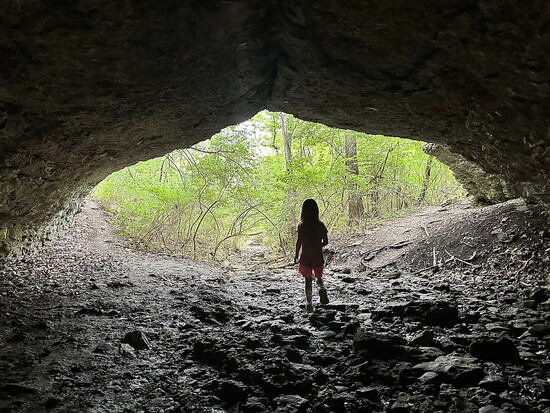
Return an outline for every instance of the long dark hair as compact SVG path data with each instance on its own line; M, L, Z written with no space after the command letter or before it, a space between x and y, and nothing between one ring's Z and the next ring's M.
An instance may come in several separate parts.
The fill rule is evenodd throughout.
M304 231L304 234L307 238L312 240L316 238L320 221L319 218L319 209L318 205L314 199L307 199L303 202L301 214L302 227Z

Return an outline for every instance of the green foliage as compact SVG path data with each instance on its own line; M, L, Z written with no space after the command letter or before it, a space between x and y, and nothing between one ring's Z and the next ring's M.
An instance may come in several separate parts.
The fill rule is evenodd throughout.
M311 197L318 201L322 219L331 231L359 231L377 219L394 215L417 205L439 203L451 197L462 196L463 191L446 166L428 157L422 150L422 142L340 130L286 116L292 155L288 164L285 160L280 115L264 111L245 123L227 128L215 136L188 149L175 151L163 157L140 163L114 173L96 187L93 195L114 212L122 234L131 238L142 247L190 255L204 259L218 259L232 254L252 237L276 251L288 252L294 242L294 230L303 200ZM359 175L351 174L346 165L344 142L346 134L356 139ZM364 208L360 221L351 229L347 206L353 193L359 198Z

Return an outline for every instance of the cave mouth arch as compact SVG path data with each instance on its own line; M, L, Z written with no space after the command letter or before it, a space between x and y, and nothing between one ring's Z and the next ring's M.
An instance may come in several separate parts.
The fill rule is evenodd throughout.
M425 143L401 138L363 134L348 130L330 128L322 124L303 121L289 114L262 111L243 123L225 128L211 138L185 149L178 149L161 157L138 163L113 173L93 189L92 194L100 204L114 213L113 217L120 230L138 248L215 261L234 260L242 254L241 247L248 243L260 245L272 258L293 250L294 234L303 200L309 198L317 199L323 221L331 233L361 233L384 219L409 212L423 206L441 204L466 195L461 186L454 178L450 169L423 151Z
M550 61L548 57L550 2L498 0L338 1L247 0L115 1L110 0L44 1L17 0L0 5L0 258L25 255L52 239L71 220L88 190L116 169L193 144L264 109L294 113L298 118L348 130L431 141L433 154L451 165L457 176L462 172L466 184L490 200L520 197L540 203L550 212ZM76 397L76 411L120 401L121 409L207 411L220 406L204 405L203 395L212 395L214 379L227 393L245 395L241 385L215 373L205 393L197 391L196 380L169 382L192 375L181 363L193 355L197 362L229 356L227 365L205 366L209 372L243 367L245 378L266 378L266 395L303 388L322 391L326 396L318 402L343 410L350 390L362 399L384 400L366 410L407 410L412 404L429 401L425 410L486 410L504 409L530 411L548 409L548 293L542 289L548 262L548 230L541 230L542 216L514 211L520 217L517 243L505 244L513 235L508 222L484 220L484 235L499 230L492 239L502 254L486 251L499 270L483 275L463 263L452 282L435 285L428 276L406 293L387 286L401 280L387 279L376 299L366 285L360 294L391 305L377 309L377 317L388 319L373 336L361 334L356 342L327 353L325 345L331 336L323 335L315 365L336 363L332 371L343 372L342 390L320 369L315 380L302 381L312 370L299 370L284 358L301 356L296 350L272 359L273 346L309 342L301 333L305 315L289 326L296 341L286 342L279 329L294 318L293 310L280 311L281 294L265 291L273 285L271 278L257 289L252 309L258 317L281 317L255 337L244 322L241 332L231 322L225 338L244 341L227 352L222 340L203 335L213 324L199 324L192 314L205 317L193 287L197 281L211 291L209 313L225 318L218 306L225 279L212 280L211 273L195 279L191 268L177 264L181 278L167 281L151 276L158 265L139 261L131 275L157 288L157 299L151 300L151 289L131 289L120 267L103 267L92 254L71 272L58 272L56 280L32 276L54 261L65 262L63 253L19 261L21 273L0 265L15 294L0 294L11 306L0 314L3 339L13 338L1 379L0 405L23 409L19 396L27 397L36 412L48 407L71 409L64 396ZM459 316L473 328L458 324L451 330L439 330L444 349L467 357L448 354L436 362L440 350L410 351L400 346L405 337L387 336L404 313L410 297L425 290L464 310ZM142 315L149 320L154 339L151 359L119 357L120 370L102 352L117 350L122 343L121 319L127 316L134 326ZM381 357L399 359L398 363L359 362L354 351L373 346L391 351ZM434 383L423 401L414 394L420 376L405 365L419 362L429 371L423 378ZM361 310L346 320L350 341L365 319ZM248 350L269 363L265 369L236 356ZM108 325L103 331L83 327L83 317L93 316ZM281 374L273 375L273 365L294 376L278 391ZM484 390L466 387L485 368ZM433 346L433 334L421 334L418 344ZM276 404L256 403L250 411L267 411ZM382 388L371 386L385 364ZM115 285L94 289L95 276ZM93 297L78 310L74 305L77 297ZM470 352L492 364L471 364ZM59 291L66 281L77 282L73 291ZM505 261L512 273L496 279ZM173 390L179 405L161 399ZM60 362L48 364L49 353L62 355ZM299 397L281 397L280 403L302 402ZM422 314L427 307L417 302L411 311ZM221 295L223 306L231 307L230 295ZM67 359L83 356L87 362L67 363ZM468 260L469 255L449 250L457 258ZM409 296L395 306L396 293ZM448 362L459 369L449 378ZM181 282L192 289L180 296ZM523 230L532 248L524 249ZM110 305L100 308L94 296ZM370 387L356 388L358 378ZM444 323L450 306L442 306ZM31 374L40 380L24 382ZM402 355L413 357L404 364ZM79 255L76 247L67 254Z
M487 199L523 198L550 205L548 138L549 64L545 52L548 41L547 21L550 5L504 3L497 1L459 3L448 1L435 5L427 0L406 8L399 2L379 3L320 1L313 6L286 1L266 2L255 0L247 2L182 3L129 2L119 9L111 4L90 2L56 4L24 2L2 11L0 50L4 59L0 79L0 256L24 254L51 237L70 219L84 194L110 172L137 161L167 153L173 148L188 146L226 126L243 121L262 109L293 113L299 118L351 130L426 140L438 144L441 159L455 159L465 172L477 171L464 180L485 189ZM481 175L490 177L490 183L480 184Z

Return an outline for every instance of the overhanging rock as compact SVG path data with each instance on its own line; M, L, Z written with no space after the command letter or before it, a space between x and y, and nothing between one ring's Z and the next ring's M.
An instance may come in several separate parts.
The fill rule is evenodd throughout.
M510 188L508 183L498 175L488 173L475 163L470 161L460 154L451 151L447 145L441 144L428 143L423 148L424 152L435 157L440 161L449 166L458 182L460 182L469 194L475 197L478 201L486 203L495 203L502 202L519 196L514 188Z
M486 195L525 196L550 205L550 141L548 122L550 107L550 71L548 59L550 3L545 2L420 0L413 3L398 1L321 1L311 2L245 0L196 2L84 0L76 2L39 2L21 0L4 3L0 9L0 252L3 256L28 251L52 235L77 209L78 201L92 186L117 169L208 138L225 126L245 120L261 109L280 110L332 126L435 142L476 166L479 188L492 188ZM503 189L480 183L484 172Z

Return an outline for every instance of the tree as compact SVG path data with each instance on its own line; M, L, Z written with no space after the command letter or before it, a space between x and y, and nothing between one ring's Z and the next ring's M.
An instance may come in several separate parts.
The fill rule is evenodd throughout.
M288 121L288 115L283 112L277 112L280 119L280 128L283 141L286 170L290 178L293 173L292 162L292 134L294 133L289 132ZM296 190L292 184L288 190L288 205L290 228L290 233L292 233L297 226L296 197Z
M348 209L349 221L350 225L360 225L364 213L364 209L361 190L357 182L359 175L359 168L357 156L357 139L355 134L350 131L346 131L345 136L345 162L347 171L351 176L349 183Z
M433 159L433 156L429 155L427 160L426 163L425 171L424 172L424 176L420 193L416 203L417 206L419 206L425 201L426 197L427 190L429 186Z
M292 151L292 144L291 135L288 128L288 114L281 112L277 112L280 119L280 124L281 134L283 138L284 152L286 166L288 171L291 171Z
M370 182L372 189L370 192L371 206L371 212L372 216L377 217L381 214L381 188L383 184L385 178L384 174L388 165L388 161L391 153L395 150L397 146L391 145L386 149L380 164L375 166L375 170L371 179Z

